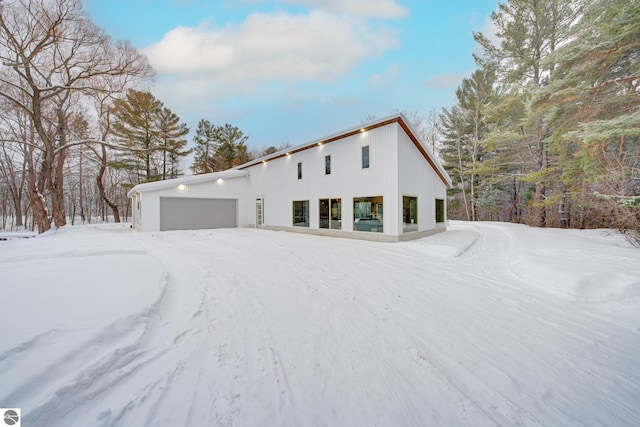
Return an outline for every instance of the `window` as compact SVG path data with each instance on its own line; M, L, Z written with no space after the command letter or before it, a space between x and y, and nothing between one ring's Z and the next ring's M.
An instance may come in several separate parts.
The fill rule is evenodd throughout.
M298 162L297 165L297 178L298 180L302 179L302 162Z
M417 197L403 196L403 232L409 232L418 230L418 218L417 201Z
M321 199L319 202L319 210L320 228L341 230L341 199Z
M445 222L445 211L444 200L442 199L436 199L435 202L435 213L436 223L440 223Z
M369 146L363 146L362 149L362 168L364 169L369 168Z
M302 227L309 227L309 201L293 201L293 226Z
M325 157L325 173L326 175L331 174L331 157L332 156L328 155L326 156Z
M383 196L378 196L376 197L372 197L354 198L354 231L383 232Z

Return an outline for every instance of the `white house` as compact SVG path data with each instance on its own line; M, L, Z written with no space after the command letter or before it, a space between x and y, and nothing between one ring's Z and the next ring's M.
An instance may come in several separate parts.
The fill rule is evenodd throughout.
M140 231L237 227L254 227L384 241L410 240L446 230L446 190L451 184L450 178L404 115L397 114L269 155L225 171L137 185L128 194L132 201L133 228Z

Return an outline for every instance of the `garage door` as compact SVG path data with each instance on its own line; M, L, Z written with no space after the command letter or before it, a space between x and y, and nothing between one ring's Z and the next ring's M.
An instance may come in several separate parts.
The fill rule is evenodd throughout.
M185 230L202 229L229 228L237 226L237 199L215 199L193 198L176 198L160 197L160 230Z

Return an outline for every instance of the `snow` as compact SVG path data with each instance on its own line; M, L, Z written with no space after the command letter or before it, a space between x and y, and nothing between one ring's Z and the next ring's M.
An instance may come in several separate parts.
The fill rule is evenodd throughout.
M35 238L0 241L0 407L21 407L25 426L235 425L384 426L438 425L481 426L640 425L640 252L613 231L537 229L513 224L452 222L447 232L411 242L391 244L250 229L239 229L138 233L121 224L68 227Z

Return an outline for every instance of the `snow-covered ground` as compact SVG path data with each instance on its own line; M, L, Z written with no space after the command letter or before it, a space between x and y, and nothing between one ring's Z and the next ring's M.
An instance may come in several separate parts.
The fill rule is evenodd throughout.
M612 232L541 229L509 224L453 222L447 233L412 242L388 244L249 229L148 233L134 233L123 225L71 226L36 238L0 241L0 407L21 407L24 426L459 426L562 426L575 425L640 426L640 252Z

